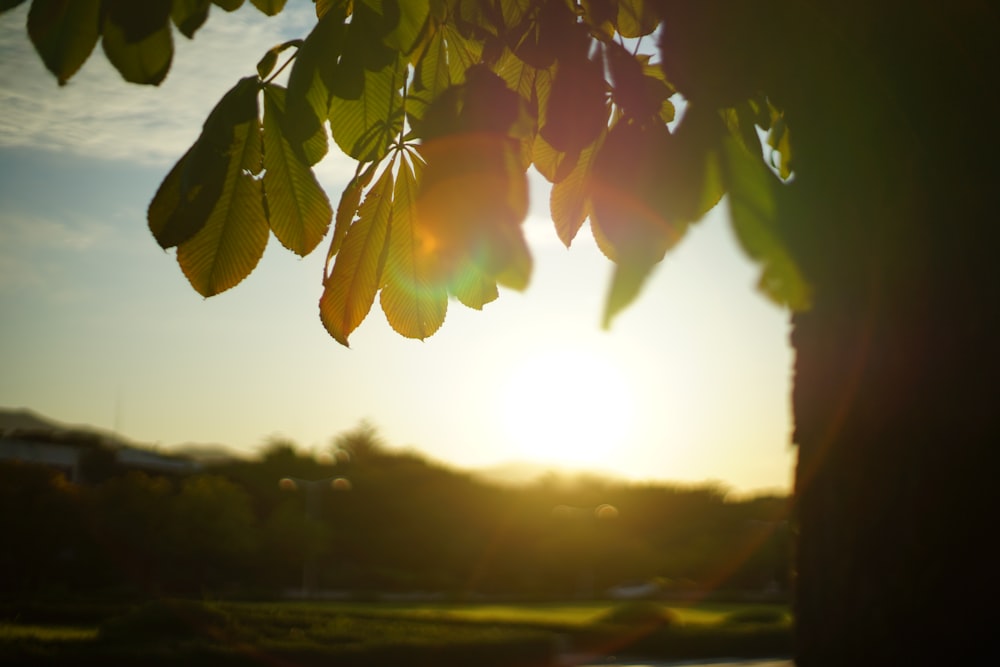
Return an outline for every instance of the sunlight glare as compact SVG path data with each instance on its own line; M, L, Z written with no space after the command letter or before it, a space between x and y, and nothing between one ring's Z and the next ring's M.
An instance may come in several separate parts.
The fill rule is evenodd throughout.
M503 421L510 441L518 456L529 460L571 468L602 466L614 463L616 450L627 438L632 425L634 400L624 372L612 361L588 349L556 349L540 351L527 357L512 369L503 396Z

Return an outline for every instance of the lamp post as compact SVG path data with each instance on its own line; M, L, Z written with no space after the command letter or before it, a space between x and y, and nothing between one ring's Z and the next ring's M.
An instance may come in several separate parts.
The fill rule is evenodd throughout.
M616 519L619 513L617 507L605 503L592 508L563 505L557 505L552 510L552 516L558 520L566 522L575 522L579 524L589 525L591 521L598 523ZM580 557L579 562L579 569L577 587L577 597L584 599L594 598L595 579L595 572L596 566L594 560L595 554L591 553L586 557ZM585 538L577 547L582 550L587 549Z
M346 478L341 476L332 476L316 480L309 480L293 477L284 477L279 480L279 488L285 491L292 491L303 490L305 494L304 503L304 508L306 519L319 522L319 509L323 490L327 489L340 492L349 491L352 483ZM318 582L318 552L311 550L305 544L303 556L302 593L303 598L308 598L315 589Z

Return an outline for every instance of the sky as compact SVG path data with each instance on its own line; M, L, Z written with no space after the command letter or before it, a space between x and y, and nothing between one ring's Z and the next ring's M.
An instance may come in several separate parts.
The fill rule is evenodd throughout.
M215 10L193 41L175 32L175 62L159 89L125 84L98 49L63 89L44 68L25 35L26 4L0 16L0 408L27 408L62 422L97 426L166 451L182 443L219 443L249 455L274 438L290 439L307 451L326 452L333 438L368 420L390 446L416 450L434 460L463 468L483 468L520 460L642 481L719 482L737 492L789 489L794 461L790 420L791 353L787 314L754 290L758 272L735 244L724 202L697 224L655 272L637 301L603 331L599 322L613 266L598 251L586 225L568 250L558 240L547 212L547 190L541 177L532 176L532 208L524 228L535 260L531 284L525 292L506 291L479 313L452 300L443 328L424 342L402 338L390 329L376 303L345 349L327 335L317 316L326 243L304 260L283 249L273 236L256 271L235 289L205 300L188 285L171 251L161 251L146 228L145 209L164 175L196 138L210 109L239 78L253 74L257 59L274 44L306 35L315 19L306 3L269 20L249 5L231 15ZM331 153L315 170L334 204L354 169L350 160Z

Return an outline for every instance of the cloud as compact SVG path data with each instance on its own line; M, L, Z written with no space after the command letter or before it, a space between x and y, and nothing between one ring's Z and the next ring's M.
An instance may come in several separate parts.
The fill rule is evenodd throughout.
M241 10L229 15L214 7L209 19L192 41L174 31L175 54L170 73L160 88L126 84L105 58L99 45L79 72L62 89L45 69L30 43L25 28L27 4L0 16L0 103L0 147L28 147L156 165L170 165L194 142L210 109L239 78L254 74L257 60L268 48L289 38L305 36L315 20L311 6L304 3L269 19L248 4Z
M97 245L112 235L113 231L111 225L90 221L75 221L72 225L33 215L5 215L0 231L0 247L7 249L13 248L22 251L37 249L63 249L73 251L84 251Z
M116 238L112 226L106 223L86 220L78 220L68 224L36 215L20 215L4 214L0 231L0 293L27 290L46 290L58 285L64 291L66 287L64 276L66 263L74 256L79 256L96 248L104 248Z

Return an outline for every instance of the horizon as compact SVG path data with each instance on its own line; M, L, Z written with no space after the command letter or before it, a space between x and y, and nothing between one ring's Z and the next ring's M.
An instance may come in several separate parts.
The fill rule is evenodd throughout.
M469 474L483 481L514 487L535 485L553 477L559 481L574 484L582 480L595 480L611 484L644 485L684 488L716 487L731 499L789 495L790 489L775 487L737 489L716 478L690 481L630 477L584 467L571 467L557 460L545 461L522 459L501 460L479 467L467 467L435 458L415 445L402 445L384 441L376 425L363 420L352 428L331 436L328 446L322 449L307 449L290 440L278 438L266 439L256 448L248 451L239 449L223 442L192 441L167 443L139 441L120 431L83 423L68 423L25 406L0 406L0 426L3 418L14 415L43 423L37 427L0 427L0 438L15 436L20 432L37 433L51 429L69 433L95 434L100 437L114 439L118 445L198 461L203 457L211 458L217 456L250 462L259 461L268 449L276 445L290 445L297 455L322 462L324 456L336 448L335 441L341 436L368 427L388 454L396 456L412 455L430 465L440 467L458 474ZM332 458L333 466L338 459Z
M523 294L502 289L500 298L477 313L451 300L443 329L422 343L398 337L375 307L344 349L325 334L317 316L324 248L301 260L272 242L256 271L232 291L204 300L187 285L172 255L160 250L146 228L145 209L161 180L195 137L215 101L273 45L302 34L314 19L308 7L289 8L270 20L248 5L233 14L215 12L193 41L179 39L171 72L158 90L127 85L98 53L61 89L39 61L24 31L25 5L0 16L0 101L7 112L0 120L0 330L0 405L24 405L63 420L124 432L141 442L218 442L249 453L273 437L290 439L306 450L322 448L338 433L368 419L388 442L452 465L473 469L513 460L543 461L630 478L720 482L737 491L791 488L794 452L791 442L789 317L755 290L759 270L737 249L723 201L696 225L650 278L641 296L604 332L599 323L612 268L585 229L568 250L558 241L548 213L546 183L532 171L531 208L524 228L536 264L530 285ZM317 176L334 202L353 171L351 162L333 154L317 165Z

